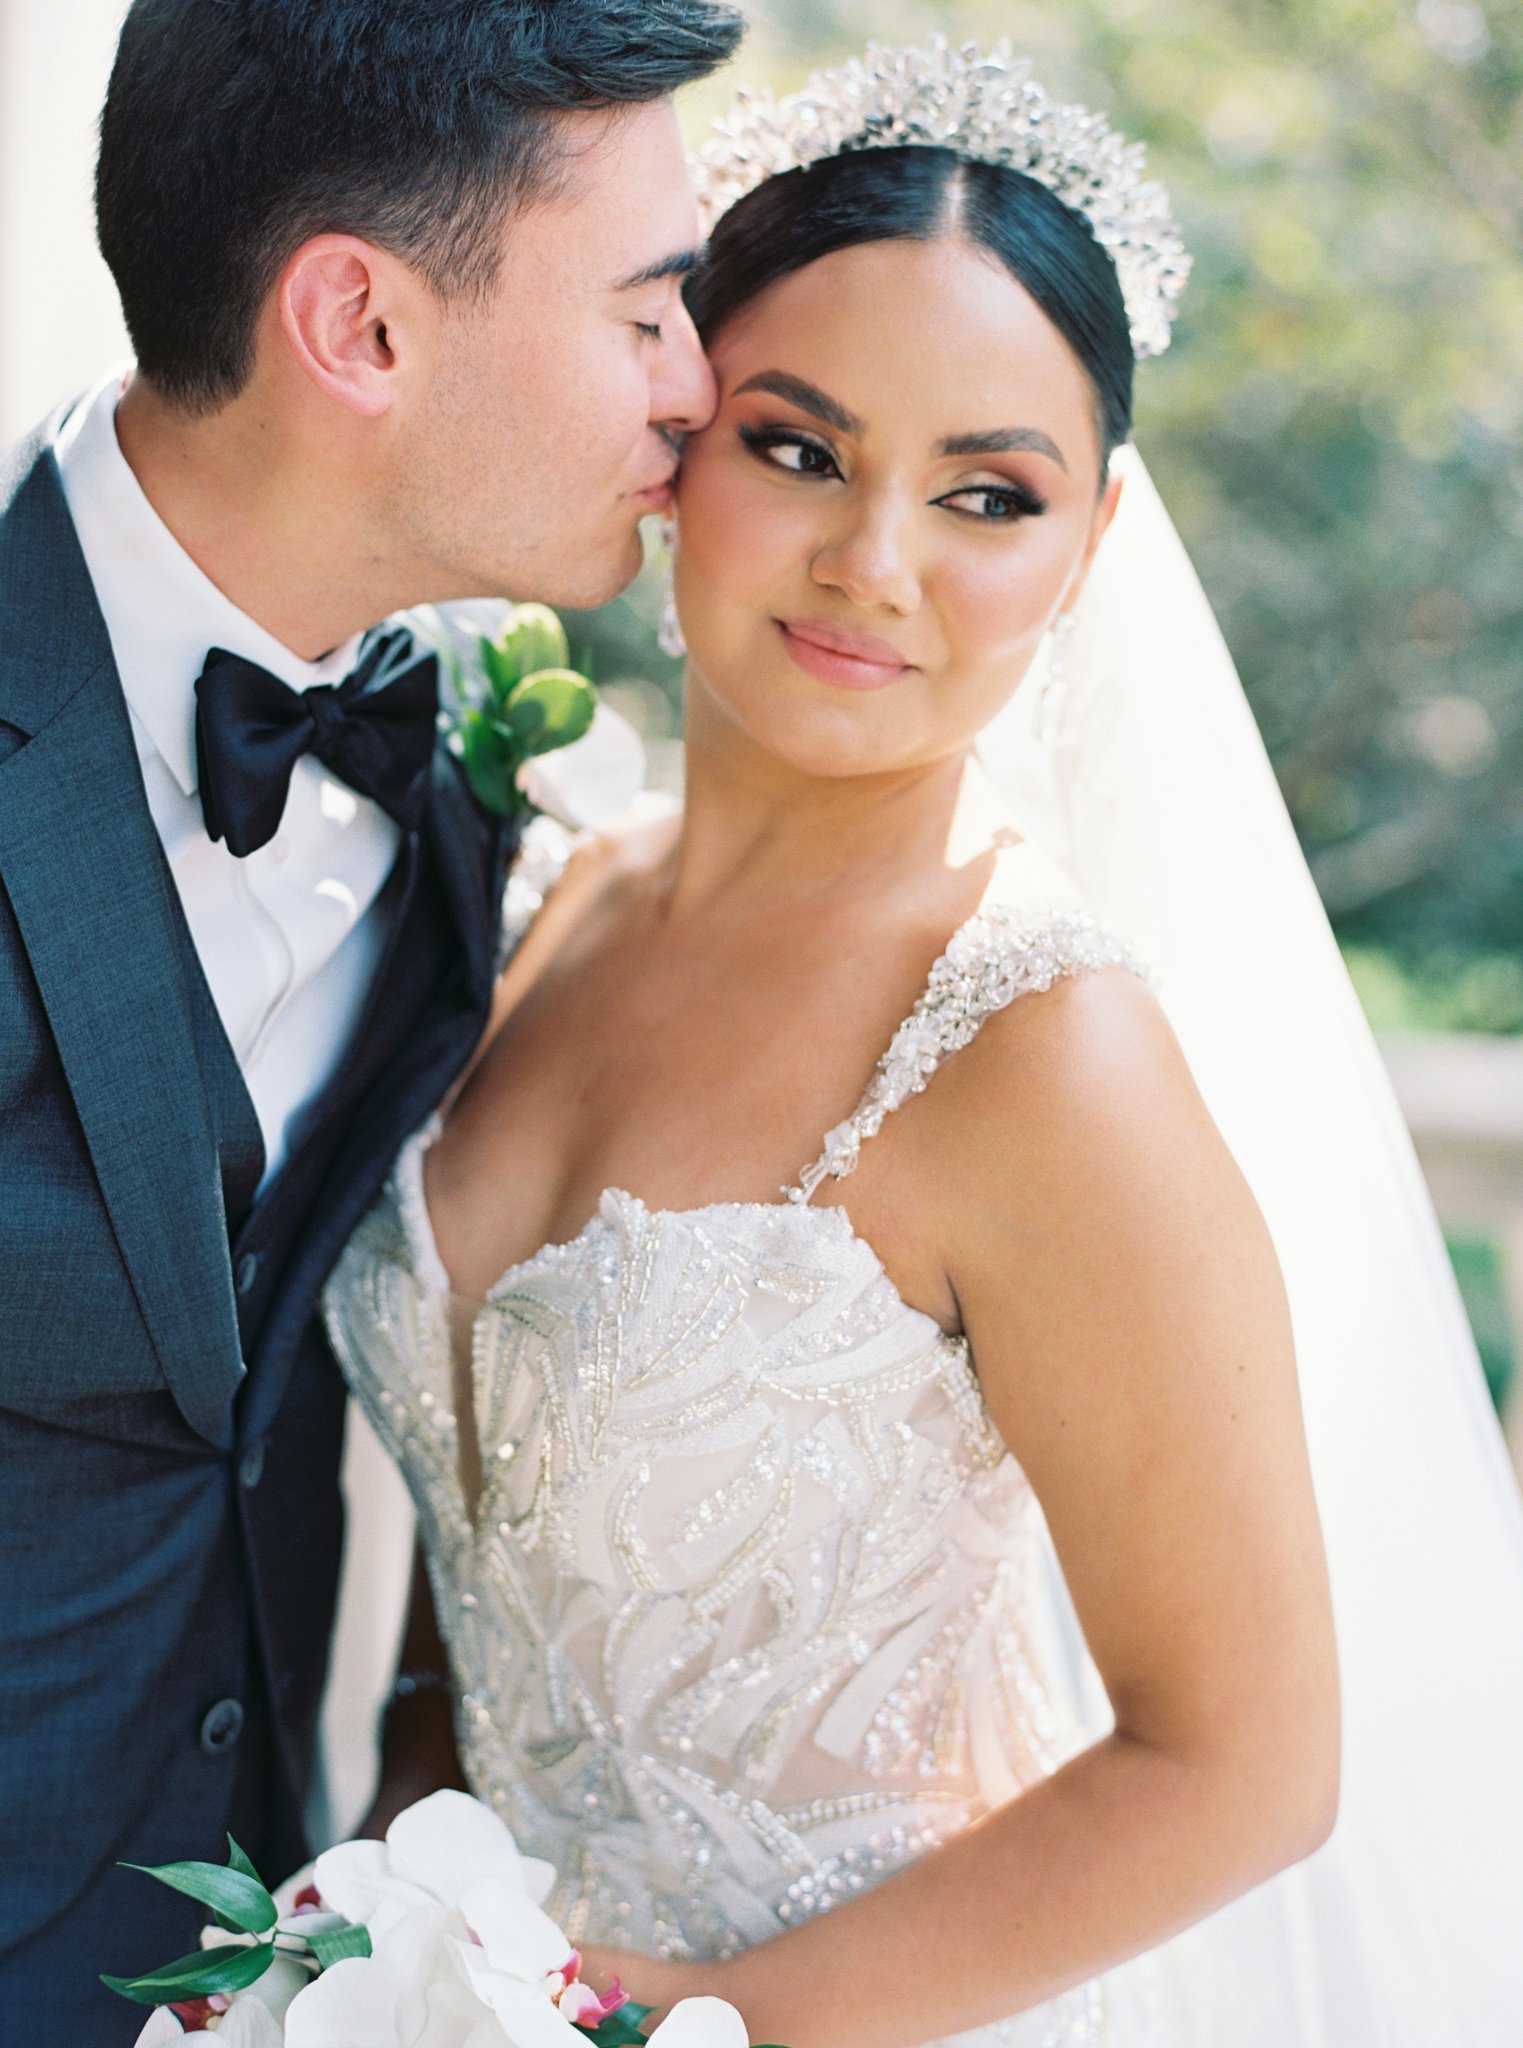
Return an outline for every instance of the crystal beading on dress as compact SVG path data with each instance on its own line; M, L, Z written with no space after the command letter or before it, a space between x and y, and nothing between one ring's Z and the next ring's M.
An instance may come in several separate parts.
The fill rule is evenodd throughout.
M883 1056L863 1100L851 1117L827 1133L821 1155L783 1195L795 1203L807 1202L827 1175L842 1178L856 1166L862 1143L877 1133L889 1113L926 1086L942 1060L971 1041L985 1019L1023 993L1044 992L1063 976L1113 965L1144 972L1129 948L1082 910L1038 915L997 904L960 929L930 972L927 987Z
M850 1897L1045 1775L1084 1741L1054 1636L1049 1539L1031 1488L985 1412L966 1341L904 1302L842 1208L741 1201L663 1212L611 1187L583 1230L509 1267L472 1318L470 1376L483 1479L475 1500L463 1486L448 1286L424 1204L422 1168L433 1125L405 1146L383 1200L353 1238L326 1291L326 1323L347 1378L408 1478L457 1690L457 1732L470 1783L561 1876L552 1909L574 1938L683 1957L724 1955ZM997 1009L1064 976L1131 961L1126 948L1082 913L1014 911L993 905L955 934L848 1125L852 1164L862 1141ZM1152 1977L1148 1962L966 2040L1041 2048L1099 2043L1116 2000ZM525 931L571 843L539 828L530 874L508 898L510 943ZM826 1148L827 1171L850 1170L841 1142Z

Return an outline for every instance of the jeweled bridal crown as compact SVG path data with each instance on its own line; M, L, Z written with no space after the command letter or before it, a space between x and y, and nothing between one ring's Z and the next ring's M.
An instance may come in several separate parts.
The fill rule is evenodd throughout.
M730 206L769 177L837 154L877 147L933 145L1026 173L1083 216L1116 265L1136 356L1161 354L1190 265L1163 185L1143 178L1145 147L1126 143L1100 114L1055 102L1031 76L1030 59L1016 58L1004 40L985 53L972 43L954 47L935 34L922 45L893 49L870 43L863 56L811 76L804 89L779 101L768 91L743 90L696 157L696 178L706 232Z

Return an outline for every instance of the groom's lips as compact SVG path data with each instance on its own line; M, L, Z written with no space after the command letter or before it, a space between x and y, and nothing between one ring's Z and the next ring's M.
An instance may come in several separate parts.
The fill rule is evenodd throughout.
M673 501L673 487L677 473L675 466L655 483L631 494L644 513L663 513L669 510Z

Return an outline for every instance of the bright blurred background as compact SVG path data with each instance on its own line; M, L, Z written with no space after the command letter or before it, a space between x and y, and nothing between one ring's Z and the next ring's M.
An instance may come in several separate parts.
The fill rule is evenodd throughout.
M1052 92L1105 109L1170 187L1196 265L1170 352L1139 374L1137 436L1219 611L1328 909L1389 1059L1446 1227L1493 1389L1523 1455L1523 785L1523 5L1492 0L767 0L738 70L782 90L869 39L1010 37ZM109 281L94 251L88 210L93 126L123 0L0 0L0 437L8 440L126 350ZM613 699L645 728L659 780L679 780L677 669L655 649L653 574L615 605L574 622L573 640ZM734 80L698 89L686 109L695 140Z

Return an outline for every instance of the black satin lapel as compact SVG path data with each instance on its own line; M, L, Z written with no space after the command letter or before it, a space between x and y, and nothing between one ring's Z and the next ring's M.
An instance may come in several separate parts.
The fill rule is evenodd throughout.
M430 804L424 831L429 835L443 890L457 928L471 999L483 1008L489 1003L496 970L502 889L508 863L520 832L518 823L487 814L471 796L462 770L445 748L436 748Z
M170 882L142 786L126 706L109 659L85 679L39 733L0 765L0 879L15 913L123 1259L168 1383L187 1422L214 1444L231 1441L231 1400L243 1377L218 1164L179 965Z

